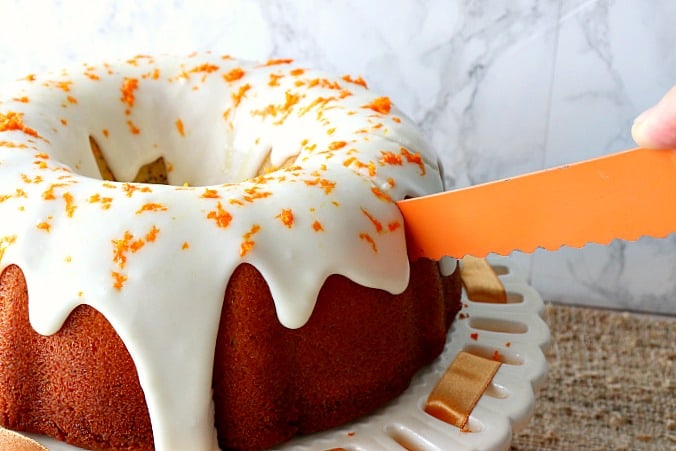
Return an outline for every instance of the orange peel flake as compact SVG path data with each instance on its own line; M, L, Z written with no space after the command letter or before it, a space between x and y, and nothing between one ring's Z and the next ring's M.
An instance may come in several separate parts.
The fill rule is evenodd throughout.
M0 263L2 260L5 252L8 247L16 242L17 235L8 235L1 238L0 239Z
M233 101L235 106L238 106L241 102L241 101L246 95L247 91L251 89L251 85L247 83L241 86L240 87L237 93L233 93L232 95Z
M254 235L260 231L261 227L259 224L254 224L248 232L243 235L243 241L240 248L240 256L243 257L247 254L253 249L255 245L255 241L251 239Z
M294 218L293 211L290 209L282 209L281 212L275 217L278 219L282 222L282 224L288 228L292 228L294 222Z
M197 66L190 70L190 72L195 73L211 73L216 71L220 69L219 66L211 64L206 63L201 65Z
M40 138L36 130L26 126L23 122L23 113L15 112L11 111L5 114L0 113L0 132L9 131L20 131L33 137Z
M271 66L276 65L289 64L293 62L293 59L283 59L279 58L281 59L272 59L268 60L265 64L265 66Z
M383 226L381 222L372 215L369 211L362 207L361 210L364 215L369 219L374 226L376 230L377 233L381 233L383 230Z
M138 79L130 77L125 77L122 85L121 90L122 95L120 99L123 103L129 106L130 108L134 106L135 100L135 92L138 88Z
M185 136L185 131L183 122L180 118L176 120L175 125L177 130L179 134L183 137Z
M364 79L360 76L356 77L358 78L353 78L348 74L344 76L343 75L342 79L347 82L359 85L365 88L367 88L367 84Z
M384 201L391 202L392 200L390 196L386 193L376 187L372 187L371 190L374 195L379 199Z
M207 219L213 220L219 228L227 228L231 222L232 218L231 214L226 211L223 207L220 201L217 204L216 209L208 212L207 215Z
M224 80L227 82L232 82L236 81L240 79L245 75L245 71L242 68L238 67L231 70L227 73L223 75Z
M388 96L382 96L384 97L379 97L375 99L369 104L363 106L363 108L367 108L381 114L387 114L390 112L392 104Z
M51 228L51 226L48 222L44 221L37 224L36 227L41 230L43 230L49 233Z
M378 251L375 241L368 233L360 233L359 236L360 239L368 243L371 247L374 253L377 253Z
M65 192L62 196L66 204L65 208L67 216L70 218L72 218L77 207L75 204L74 198L71 193L67 192Z
M121 290L128 279L129 278L125 275L115 271L111 271L111 275L113 279L113 286L117 291Z
M149 202L140 207L136 212L137 215L139 215L143 213L143 212L147 212L166 211L167 207L160 203L157 203Z

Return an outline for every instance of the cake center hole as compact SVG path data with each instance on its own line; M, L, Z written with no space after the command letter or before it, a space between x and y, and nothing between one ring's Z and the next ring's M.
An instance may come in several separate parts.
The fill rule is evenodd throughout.
M163 157L159 158L140 167L132 182L155 184L161 184L168 185L167 167ZM97 165L102 179L108 181L119 181L109 166L97 142L90 136L90 142L91 150Z
M92 154L97 165L101 179L106 181L123 182L129 181L137 183L159 184L170 185L168 173L169 169L164 157L160 157L153 161L147 163L140 167L135 177L131 180L120 180L114 173L107 161L101 148L95 139L90 136L89 140ZM240 178L236 177L238 182L252 177L264 175L277 170L293 166L296 162L298 154L293 155L285 160L280 164L274 165L271 159L272 149L268 148L262 155L262 159L256 163ZM225 180L220 183L228 182L232 182L232 180ZM190 185L196 186L193 182Z

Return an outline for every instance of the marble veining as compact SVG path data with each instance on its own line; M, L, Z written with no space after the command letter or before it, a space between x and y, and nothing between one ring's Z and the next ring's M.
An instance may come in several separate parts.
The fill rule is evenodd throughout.
M78 62L117 58L142 53L188 53L201 49L253 59L290 56L309 66L334 72L362 75L375 90L391 97L425 132L445 165L447 187L462 187L631 148L630 125L636 115L659 99L676 81L675 27L676 3L671 0L505 0L493 1L456 0L344 1L314 2L299 0L160 1L126 2L99 0L92 2L0 0L0 84L33 72ZM676 314L676 234L664 239L644 238L636 242L615 241L606 246L590 245L580 249L563 248L555 252L538 251L531 255L515 252L512 257L528 269L532 283L547 300Z

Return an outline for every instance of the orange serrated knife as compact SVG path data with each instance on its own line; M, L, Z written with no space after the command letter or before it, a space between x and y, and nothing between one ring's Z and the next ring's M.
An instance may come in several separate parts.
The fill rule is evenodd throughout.
M424 256L435 260L445 256L460 258L469 255L483 257L490 253L505 255L515 251L531 252L538 248L555 250L563 246L580 247L590 243L607 244L614 239L635 240L643 236L662 238L676 231L676 150L654 150L637 148L589 160L484 184L423 197L399 201L398 205L404 217L409 256L413 260Z

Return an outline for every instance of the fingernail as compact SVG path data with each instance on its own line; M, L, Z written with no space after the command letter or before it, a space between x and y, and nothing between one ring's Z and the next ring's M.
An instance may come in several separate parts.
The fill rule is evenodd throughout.
M636 127L643 123L650 115L654 109L654 107L651 107L643 112L634 119L633 126L631 127Z
M632 137L637 144L643 146L650 146L650 139L646 136L645 131L645 124L648 118L650 117L654 107L648 109L636 117L632 125L631 129L631 133Z

